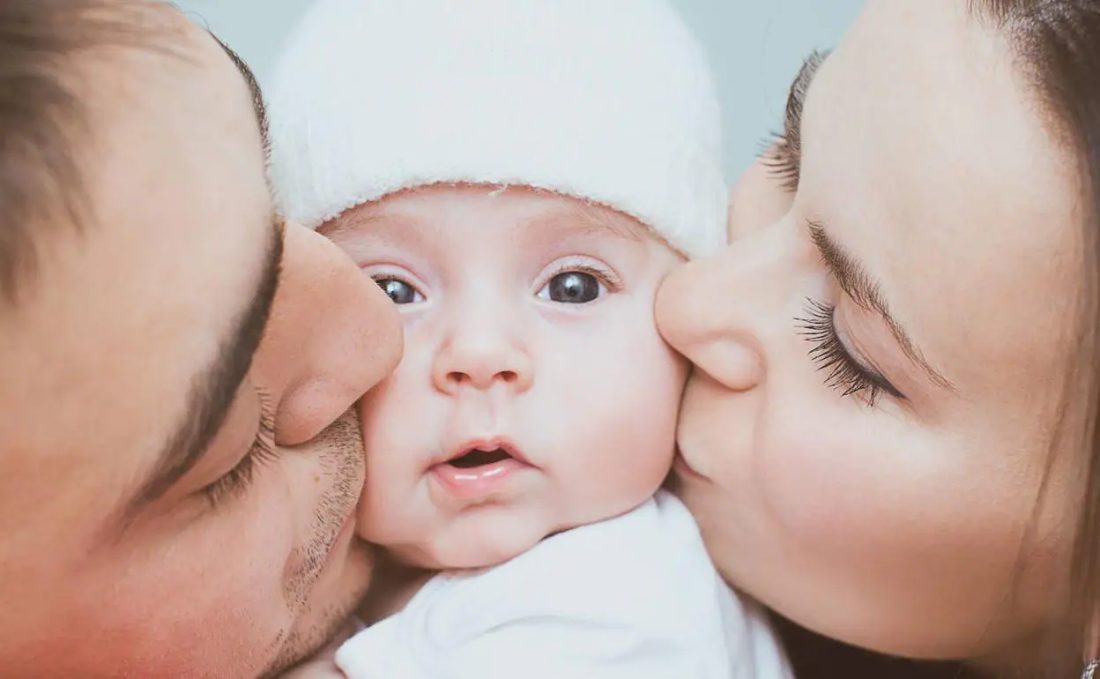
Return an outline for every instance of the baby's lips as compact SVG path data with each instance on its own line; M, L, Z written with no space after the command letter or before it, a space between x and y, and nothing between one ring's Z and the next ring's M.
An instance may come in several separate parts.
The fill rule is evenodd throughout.
M448 450L443 456L434 460L433 464L447 463L466 456L477 451L489 453L496 451L502 451L513 459L526 466L534 466L527 457L519 446L505 436L480 436L468 439Z
M512 456L488 464L469 468L459 467L447 462L435 465L431 472L442 488L450 495L457 499L470 501L480 499L488 496L504 487L514 474L530 467Z

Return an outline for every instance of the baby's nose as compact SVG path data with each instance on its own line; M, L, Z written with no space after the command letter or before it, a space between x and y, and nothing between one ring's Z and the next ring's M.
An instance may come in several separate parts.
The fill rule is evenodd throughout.
M449 338L439 349L433 367L433 382L436 388L444 393L453 394L464 388L487 390L499 384L505 385L515 393L522 393L533 385L533 368L531 358L519 339L507 335L499 331L468 326L465 331Z

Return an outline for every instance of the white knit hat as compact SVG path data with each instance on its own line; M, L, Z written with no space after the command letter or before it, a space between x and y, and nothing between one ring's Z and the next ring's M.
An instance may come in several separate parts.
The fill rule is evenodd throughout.
M273 181L280 207L288 217L312 228L348 209L403 189L437 183L478 183L537 187L604 204L637 218L689 255L706 254L724 241L727 193L722 167L719 105L703 51L667 0L317 0L293 36L277 70L270 102Z

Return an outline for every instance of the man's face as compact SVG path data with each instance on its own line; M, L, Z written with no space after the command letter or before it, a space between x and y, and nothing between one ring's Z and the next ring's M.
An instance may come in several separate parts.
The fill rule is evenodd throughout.
M94 217L82 229L50 228L37 278L18 306L0 310L0 645L0 667L36 676L251 676L275 669L319 645L359 599L370 579L369 555L354 537L353 515L363 478L362 444L354 418L341 417L359 396L392 369L400 352L400 324L389 300L327 241L292 224L283 232L272 215L259 128L246 83L214 40L164 9L169 52L109 49L81 64L79 94L87 100L89 131L77 145Z

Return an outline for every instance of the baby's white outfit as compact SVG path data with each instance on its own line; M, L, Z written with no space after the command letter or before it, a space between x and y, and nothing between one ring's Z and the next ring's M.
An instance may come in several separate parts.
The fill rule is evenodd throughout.
M338 649L335 664L352 679L783 679L793 676L778 643L761 611L729 590L710 562L693 517L679 500L664 491L624 516L558 533L504 564L474 571L445 573L432 578L400 612L361 631Z

